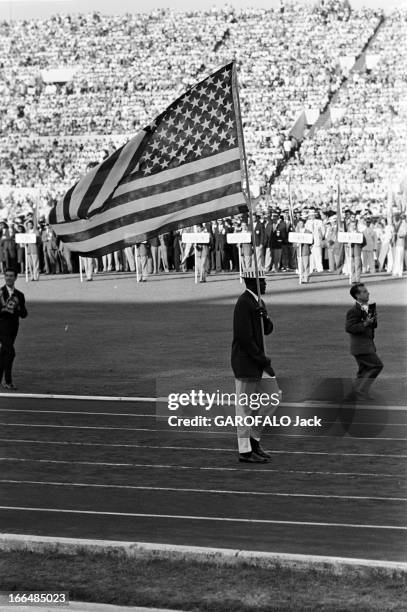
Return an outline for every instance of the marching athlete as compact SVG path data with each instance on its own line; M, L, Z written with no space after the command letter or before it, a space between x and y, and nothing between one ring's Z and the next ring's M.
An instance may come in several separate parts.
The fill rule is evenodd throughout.
M369 390L375 378L379 375L383 368L383 364L376 352L376 347L374 341L374 331L377 327L377 317L375 305L369 305L369 293L363 283L356 283L351 287L350 292L351 296L355 299L355 305L347 312L346 319L346 332L350 334L350 349L351 353L355 358L359 367L354 385L354 394L357 400L364 400L369 399Z
M6 269L4 274L5 284L0 290L0 382L2 381L4 373L5 380L3 387L8 390L15 390L16 388L13 383L12 378L12 367L15 355L14 343L18 332L19 324L19 318L26 318L27 313L24 294L15 288L15 283L17 274L14 269Z
M268 316L263 299L259 302L256 290L256 275L254 269L243 271L246 290L238 299L234 311L231 362L234 374L237 400L243 393L249 396L259 391L260 382L264 371L275 380L275 390L279 395L279 390L270 359L266 356L263 344L262 330L261 326L263 321L265 335L271 334L273 330L273 324ZM271 455L264 450L260 443L262 427L251 427L243 425L238 425L237 430L239 457L239 462L254 463L264 463L270 460ZM247 417L254 414L248 405L242 405L237 401L236 406L236 416ZM258 409L255 414L264 417L274 411L276 406L271 404ZM266 288L265 273L259 270L260 293L264 295Z

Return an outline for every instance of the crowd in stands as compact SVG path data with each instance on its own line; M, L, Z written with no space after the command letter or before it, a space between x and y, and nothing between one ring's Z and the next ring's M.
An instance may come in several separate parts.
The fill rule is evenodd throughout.
M388 198L392 199L395 213L405 210L406 194L399 189L407 164L407 9L394 9L384 18L380 10L363 8L352 11L347 1L323 0L316 5L285 2L272 9L226 8L184 12L167 9L121 16L85 15L58 15L49 19L0 22L0 214L11 228L14 219L24 219L36 206L46 218L51 206L85 172L89 163L102 160L148 123L190 85L233 58L237 61L242 115L252 192L261 216L287 209L289 186L294 209L305 216L312 205L323 215L325 210L335 210L338 178L343 205L363 217L370 214L377 229L387 216ZM289 132L301 112L306 109L322 113L329 104L341 110L318 130L310 132L301 143ZM368 53L379 58L368 70L363 62L355 69L341 58L359 58L368 43ZM98 268L125 268L131 266L123 253L110 264L98 263ZM46 70L72 71L68 81L47 80ZM76 262L68 266L58 254L58 270L75 269ZM279 176L273 176L284 160L288 162ZM40 269L46 269L40 247ZM168 267L178 269L174 261Z
M279 180L271 187L271 198L276 198L290 175L299 202L306 202L317 193L320 200L327 201L335 190L336 180L341 177L342 198L350 205L356 204L360 207L371 206L378 212L386 205L389 190L398 201L401 208L407 198L401 196L398 188L407 167L407 9L395 11L388 16L369 47L369 54L379 56L377 64L369 69L355 71L342 87L333 104L345 113L334 121L330 120L327 126L304 140L297 154L284 169Z

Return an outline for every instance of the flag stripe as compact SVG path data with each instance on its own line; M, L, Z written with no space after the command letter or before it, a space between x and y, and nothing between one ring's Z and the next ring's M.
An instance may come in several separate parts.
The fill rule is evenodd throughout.
M109 179L109 175L112 177L111 171L118 167L117 163L124 148L122 147L118 149L109 157L96 167L96 173L93 180L87 189L84 196L79 200L75 199L71 199L70 214L71 219L78 218L84 218L88 210L94 202L103 203L103 199L109 196L114 187ZM119 180L123 173L123 167L120 172Z
M112 194L116 188L119 182L127 172L129 167L132 167L140 156L140 146L146 133L142 130L120 150L120 155L116 157L113 163L105 167L101 173L98 174L90 190L89 199L87 194L79 208L76 216L80 218L84 218L95 211L100 212L101 208L105 202ZM93 191L95 191L95 197L91 197ZM114 159L112 155L110 159Z
M154 216L154 208L163 205L170 205L178 200L184 200L185 198L192 197L206 190L215 189L226 185L230 183L240 182L241 178L240 169L225 175L221 175L213 179L209 179L187 187L156 194L151 196L147 193L146 197L136 201L136 209L133 201L128 202L114 208L110 208L99 215L95 216L90 219L81 219L71 222L58 224L55 228L56 233L61 236L100 226L120 216L124 216L136 212L143 210L147 210L151 211L151 215Z
M126 203L144 199L163 193L177 190L177 194L173 197L184 197L183 193L190 193L190 187L202 182L202 190L206 185L210 186L211 181L215 181L226 174L237 172L240 179L240 161L237 159L230 162L192 174L187 175L176 179L138 189L124 193L116 197L116 195L112 198L108 206L104 210ZM150 206L154 206L153 199Z
M76 185L73 185L68 191L63 199L62 206L62 213L63 219L69 219L69 207L70 203L71 195L74 192Z
M142 233L130 237L126 231L126 237L122 234L121 239L116 242L105 244L96 250L90 251L81 251L77 243L72 244L72 249L85 256L97 257L120 250L139 242L150 240L152 237L157 236L157 230L153 230ZM214 219L214 211L210 210L193 216L188 216L184 219L176 222L172 221L164 224L160 226L160 233L166 233L176 229L187 228L197 224L208 222ZM240 213L247 213L247 205L245 201L244 203L236 204L215 210L217 217L222 218Z
M76 218L76 211L80 204L88 189L95 177L99 167L94 167L88 171L86 175L83 177L75 184L73 192L68 192L70 195L67 205L59 209L57 215L58 222L62 222L65 220L70 220Z
M134 190L135 185L138 189L155 185L172 180L183 177L189 174L197 173L240 158L240 153L238 148L233 148L221 153L220 153L178 166L172 169L162 171L159 173L143 178L136 179L132 176L131 181L135 184L128 186L130 181L126 178L122 180L121 184L115 192L115 197L130 190Z
M68 247L75 251L83 253L89 253L96 252L100 249L108 248L107 252L114 250L111 246L122 242L125 246L144 240L144 236L148 234L153 235L162 231L163 227L172 228L179 227L181 222L185 221L190 225L191 217L200 217L207 214L212 218L215 216L223 217L224 210L234 210L238 207L246 208L246 203L242 193L238 192L224 197L183 209L172 214L168 214L141 222L121 227L85 240L80 243L65 241Z
M108 232L121 227L146 221L176 213L194 206L215 200L220 200L223 196L227 196L241 192L240 176L238 182L227 185L222 185L219 189L207 190L199 193L194 196L190 196L181 200L177 199L170 206L166 203L153 209L149 208L131 213L127 215L120 215L109 221L105 220L96 227L92 228L87 227L82 231L70 234L63 235L64 241L73 242L80 242Z
M141 153L137 154L143 139L146 133L142 130L128 143L99 165L89 170L68 192L65 196L57 205L55 218L57 223L76 219L81 215L85 217L88 209L96 199L101 204L112 192L128 168L133 169L135 160ZM116 163L119 155L120 162ZM106 186L103 184L106 180Z

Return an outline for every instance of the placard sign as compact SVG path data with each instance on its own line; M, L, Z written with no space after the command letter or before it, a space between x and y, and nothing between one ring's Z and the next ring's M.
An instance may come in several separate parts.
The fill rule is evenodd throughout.
M338 242L343 243L362 243L363 241L363 234L358 232L338 232Z
M227 234L227 242L230 244L251 243L251 233L249 232L238 232L234 233L231 233Z
M37 236L36 234L28 233L16 233L15 236L15 242L18 244L35 244L37 240Z
M207 244L210 242L210 234L206 232L197 232L193 233L183 233L182 236L182 242L188 244L202 243Z
M313 242L313 236L311 233L303 232L305 233L297 232L289 232L288 238L289 242L293 243L306 244L312 244Z

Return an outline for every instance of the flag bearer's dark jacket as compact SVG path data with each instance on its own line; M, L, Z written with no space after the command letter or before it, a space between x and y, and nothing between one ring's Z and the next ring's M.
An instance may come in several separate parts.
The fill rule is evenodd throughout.
M231 357L231 363L235 378L261 378L264 369L270 365L270 360L266 356L262 344L261 319L258 309L259 305L257 300L249 291L245 291L238 299L234 310L233 329L233 337ZM270 334L273 330L273 323L268 317L264 319L264 331L266 335ZM265 304L261 300L261 307L265 309Z

